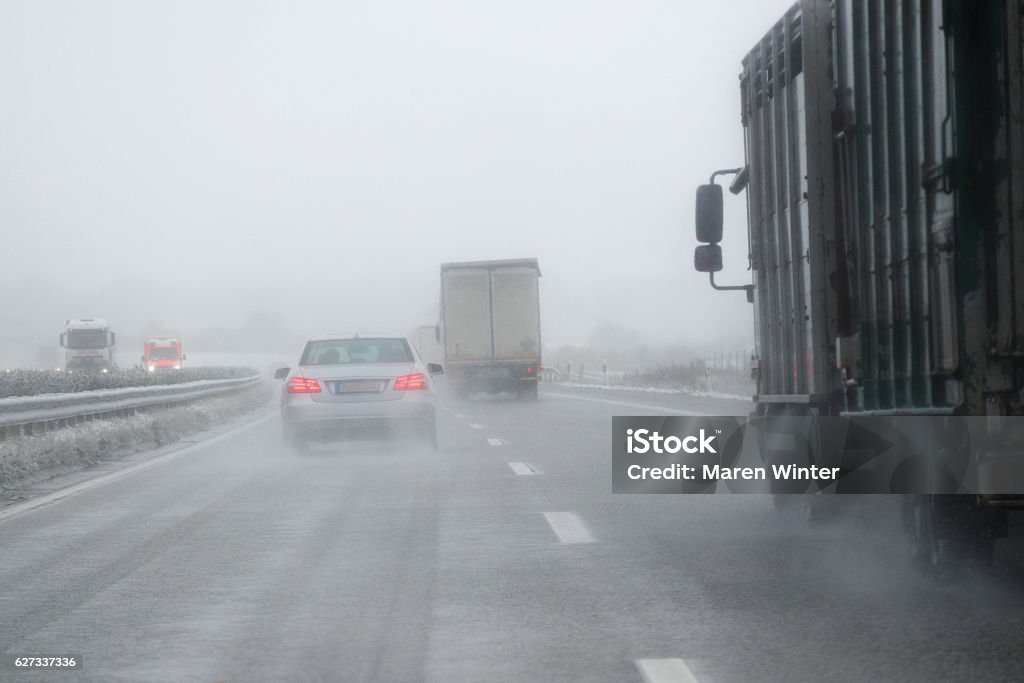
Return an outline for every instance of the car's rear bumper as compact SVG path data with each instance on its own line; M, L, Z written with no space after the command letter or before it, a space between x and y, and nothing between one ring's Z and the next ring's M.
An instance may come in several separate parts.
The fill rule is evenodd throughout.
M286 430L293 434L307 435L337 433L364 428L370 428L375 430L402 431L409 428L433 427L436 419L434 402L430 400L370 401L363 403L355 402L342 404L334 403L316 403L302 396L302 399L285 401L282 406L282 419Z

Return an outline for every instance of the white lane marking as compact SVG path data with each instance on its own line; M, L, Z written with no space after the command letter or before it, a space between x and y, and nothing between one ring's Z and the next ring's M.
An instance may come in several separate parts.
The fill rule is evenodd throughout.
M495 446L502 446L506 444L500 439L496 438L495 438L488 438L487 440L490 445Z
M483 426L475 423L470 423L469 426L474 429L483 429Z
M0 510L0 522L28 511L66 499L89 490L123 478L152 467L182 457L202 448L215 444L233 437L238 433L277 417L279 412L275 410L267 415L245 423L213 437L151 459L59 490Z
M542 513L550 526L561 542L567 544L590 543L595 541L576 514L569 512L547 512Z
M507 465L514 471L516 475L534 475L539 474L531 465L521 462L511 462Z
M454 413L454 416L459 419L463 419L464 417L464 415L460 413Z
M689 409L673 408L662 406L591 397L584 397L575 395L546 392L544 396L571 399L631 407L645 410L649 410L682 416L716 416L720 414L716 412L706 412Z
M646 683L699 683L682 659L638 659L635 663Z

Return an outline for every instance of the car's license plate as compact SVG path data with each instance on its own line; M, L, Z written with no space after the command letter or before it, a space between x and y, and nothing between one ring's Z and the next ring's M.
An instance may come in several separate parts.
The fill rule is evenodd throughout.
M381 382L378 380L351 380L347 381L340 381L334 382L333 390L335 394L356 393L379 393L381 389Z

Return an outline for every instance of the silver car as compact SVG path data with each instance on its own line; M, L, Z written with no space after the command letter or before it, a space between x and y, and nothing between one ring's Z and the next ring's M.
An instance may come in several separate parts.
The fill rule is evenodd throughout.
M439 364L424 364L405 336L394 334L347 334L320 336L308 339L296 368L279 368L274 377L285 380L281 396L282 422L286 441L298 450L305 450L309 441L367 430L416 431L434 450L437 446L434 377L444 372Z

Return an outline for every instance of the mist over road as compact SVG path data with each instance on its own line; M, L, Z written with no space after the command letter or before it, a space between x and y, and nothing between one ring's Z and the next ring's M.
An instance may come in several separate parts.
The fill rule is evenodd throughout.
M838 500L845 514L815 526L776 510L763 496L613 496L610 492L610 416L651 414L651 407L743 414L748 404L681 397L559 388L542 392L538 403L494 399L452 404L441 413L442 451L435 454L411 445L372 441L317 446L303 457L282 449L276 413L81 492L36 507L0 509L0 653L76 653L84 658L81 672L57 675L2 672L3 680L89 680L600 681L683 680L681 670L699 681L1011 680L1018 677L1024 630L1024 602L1019 581L993 576L967 577L955 590L922 580L905 567L894 502L880 497Z

